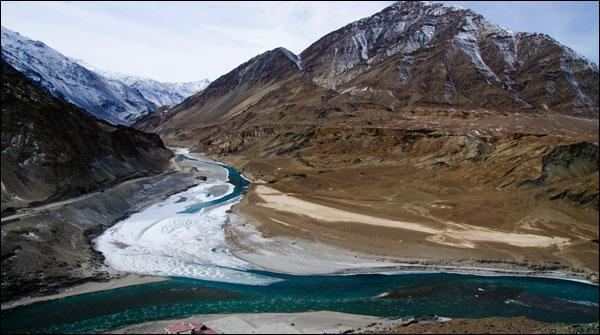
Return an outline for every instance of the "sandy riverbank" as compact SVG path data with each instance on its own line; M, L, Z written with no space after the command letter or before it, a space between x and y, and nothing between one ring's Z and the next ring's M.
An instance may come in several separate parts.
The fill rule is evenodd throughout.
M194 315L186 318L161 320L132 325L110 331L108 334L137 334L142 333L151 334L164 333L163 328L181 322L201 322L221 333L242 334L280 334L363 333L410 334L421 333L428 334L435 333L439 334L460 333L476 334L484 333L525 334L535 333L540 334L555 333L568 334L594 334L598 332L598 323L576 324L547 323L529 319L524 317L500 317L461 319L438 318L394 319L326 311L289 313L210 314L204 315Z
M326 311L317 312L291 313L261 313L196 315L186 318L154 321L125 327L114 330L108 333L120 334L161 333L164 328L172 324L182 322L201 322L222 333L243 334L280 334L341 333L351 330L371 330L376 331L401 325L402 319L387 319L378 317Z
M147 178L121 184L114 188L103 192L98 192L48 207L43 214L52 215L53 211L68 210L79 219L88 212L93 206L112 196L121 199L121 193L130 195L129 199L144 199L129 207L121 206L125 214L116 212L110 203L103 210L108 218L95 216L95 220L122 220L127 217L138 215L174 193L184 192L195 185L201 186L205 184L208 192L213 198L218 198L230 191L228 185L213 185L209 182L217 180L223 181L227 179L227 171L217 166L202 164L197 162L174 157L172 168L176 173L165 174L162 182L153 181L158 177ZM28 297L18 297L2 303L2 310L24 305L82 294L159 281L168 280L168 277L152 276L123 272L102 264L104 259L93 260L94 268L86 270L85 278L74 278L72 283L56 282L54 292L46 290L40 295L33 294ZM15 218L22 221L26 220L32 224L39 226L40 222L49 220L30 210L27 216ZM3 239L5 236L5 230L22 230L23 223L17 222L9 225L3 225ZM138 184L142 186L134 191L129 190L119 193L115 191L128 186ZM91 237L81 242L82 246L87 252L91 249L85 245L93 241ZM65 219L63 212L58 212L56 216ZM94 256L99 257L99 253L95 251ZM177 186L175 181L179 181L181 185ZM143 183L149 180L153 183ZM96 234L102 234L100 229ZM126 202L122 205L130 205Z
M29 304L63 298L77 295L103 291L125 287L169 280L167 277L146 276L131 274L126 274L121 277L116 277L103 282L90 282L68 288L59 293L43 296L22 298L18 300L2 303L1 308L3 310Z
M279 249L293 257L296 252L317 261L322 253L305 251L312 249L335 248L327 253L344 258L348 255L359 263L375 261L386 268L390 262L403 271L416 272L456 272L483 275L504 275L535 276L598 282L597 212L578 209L566 204L535 198L525 190L489 190L471 185L467 179L440 180L437 170L424 170L412 163L398 162L386 164L341 163L334 168L323 168L324 162L313 158L311 167L292 160L275 157L256 158L247 156L226 156L222 158L252 179L253 183L246 196L233 210L246 218L247 226L254 227L257 232L251 234L237 227L231 239L232 244L238 244L237 256L273 270L278 265L273 262L262 261L261 257L273 257ZM263 237L268 252L259 250L258 237ZM284 246L291 243L304 246L301 252ZM306 269L296 268L293 273L305 273Z
M91 244L94 237L115 223L127 217L167 198L173 194L181 192L202 182L201 173L206 172L201 170L185 171L185 165L173 159L171 169L159 175L129 180L104 190L64 201L48 204L38 208L24 210L8 222L2 224L2 248L3 264L2 309L62 297L159 280L151 277L129 275L108 269L103 263L103 256L93 249Z
M238 213L232 213L226 226L226 237L234 255L264 270L281 273L301 275L353 274L380 273L392 274L413 273L449 273L488 276L526 276L576 281L591 284L595 284L589 277L582 273L571 272L567 269L553 270L537 269L529 266L506 262L486 263L472 260L456 261L412 260L402 260L345 249L319 242L283 236L266 236L255 227L245 216Z

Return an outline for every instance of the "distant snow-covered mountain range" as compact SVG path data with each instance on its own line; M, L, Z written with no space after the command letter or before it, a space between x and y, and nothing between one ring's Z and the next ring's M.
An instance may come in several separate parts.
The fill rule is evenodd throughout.
M110 72L102 71L79 60L70 58L47 46L43 42L32 40L2 26L1 33L2 57L10 64L40 86L56 96L64 99L84 109L94 116L114 124L130 125L139 118L162 106L170 106L178 104L186 98L203 89L210 83L208 79L190 82L174 83L161 82L151 79Z

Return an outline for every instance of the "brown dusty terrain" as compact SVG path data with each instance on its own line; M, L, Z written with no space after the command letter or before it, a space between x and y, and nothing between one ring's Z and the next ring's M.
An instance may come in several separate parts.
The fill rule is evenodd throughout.
M471 189L467 178L440 180L440 171L419 169L410 165L369 166L332 169L328 171L291 167L282 160L261 159L259 164L250 160L245 166L245 170L256 169L265 177L270 169L269 182L262 185L256 183L237 209L256 223L263 234L298 237L357 251L405 260L473 260L497 262L505 261L543 264L548 267L565 265L598 273L598 212L592 209L581 210L567 204L538 199L529 191L482 191L475 187Z
M472 263L528 265L539 270L560 269L598 280L598 68L546 36L538 34L510 34L469 10L450 10L422 2L399 2L368 18L350 24L324 36L301 53L300 58L281 48L260 54L226 74L178 106L149 115L134 125L139 129L159 134L166 143L209 155L239 168L256 183L236 209L253 221L265 236L286 236L329 244L394 260L434 263ZM431 40L420 38L420 27L435 27ZM467 30L475 44L464 44L465 22L475 23ZM364 34L369 42L359 49L355 38ZM508 48L516 60L513 64L506 63ZM397 22L412 22L404 29L397 29ZM481 59L473 60L472 54L481 54Z
M554 113L538 114L507 113L495 110L430 107L389 110L379 105L351 100L342 95L335 95L302 80L291 79L259 101L227 120L216 123L190 121L175 114L170 121L155 129L170 146L190 147L193 152L202 152L241 170L255 182L248 194L236 208L250 219L266 236L286 236L319 242L403 262L448 263L472 263L528 265L541 270L563 269L567 272L579 272L583 277L596 281L598 276L598 120L570 117ZM184 120L191 126L180 129ZM204 115L199 112L188 116Z
M392 111L377 105L347 101L341 95L328 100L325 92L299 80L291 80L239 114L220 124L203 124L176 130L167 124L156 130L169 145L189 147L195 152L203 152L240 169L255 182L248 195L236 208L252 220L264 234L271 236L292 236L403 261L513 263L527 264L542 269L567 269L597 281L598 267L598 120L577 118L550 113L536 114L505 113L492 110L463 110L452 108L409 108Z
M491 141L489 148L481 150L481 141L465 145L466 137L444 138L424 136L411 142L411 147L396 154L382 143L383 153L371 148L358 155L352 152L373 144L355 137L336 153L327 149L330 142L312 148L310 143L319 139L311 138L303 146L309 148L294 156L269 156L253 150L252 144L239 153L218 158L239 168L254 181L252 188L236 209L250 219L265 236L286 236L324 243L350 250L380 256L390 260L432 263L478 263L492 266L503 264L525 265L542 270L566 270L596 281L598 272L598 221L597 200L598 190L597 147L593 145L582 151L576 138L527 136ZM563 151L572 153L565 163L550 162ZM275 140L259 138L251 140L260 148ZM370 137L376 141L385 141L380 135Z
M473 334L487 334L491 333L498 334L598 334L598 323L584 324L559 324L545 323L521 317L509 318L493 317L495 318L469 319L456 319L445 322L428 324L415 324L404 327L400 327L389 329L382 331L378 330L377 333L400 334L448 334L452 333Z
M138 128L157 133L171 146L187 147L233 165L253 180L254 185L236 209L250 219L264 235L300 238L402 262L447 263L483 263L493 266L527 265L539 269L582 273L581 277L598 281L598 119L579 118L548 111L521 112L500 106L485 108L431 105L389 106L378 96L355 95L322 88L303 73L280 79L281 71L272 71L261 77L244 77L253 89L270 88L258 100L255 93L250 101L236 102L244 88L228 78L266 64L293 67L290 61L275 50L255 58L222 78L211 88L166 113L159 113L139 123Z

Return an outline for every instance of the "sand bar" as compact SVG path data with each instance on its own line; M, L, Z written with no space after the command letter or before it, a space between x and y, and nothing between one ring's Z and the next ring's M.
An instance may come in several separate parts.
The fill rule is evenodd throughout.
M169 280L169 278L152 276L144 276L133 274L128 274L122 277L111 279L105 282L90 282L72 287L64 290L62 292L50 295L37 297L29 297L4 303L2 303L1 308L3 310L23 305L26 305L38 302L63 298L83 294L114 289L124 287Z

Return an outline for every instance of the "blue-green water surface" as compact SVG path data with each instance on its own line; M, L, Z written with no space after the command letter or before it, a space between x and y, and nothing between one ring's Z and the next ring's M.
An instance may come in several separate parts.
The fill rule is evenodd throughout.
M184 159L192 161L201 162L204 164L218 165L218 166L222 167L228 171L228 182L232 184L234 188L233 192L217 199L196 204L185 209L182 213L196 213L204 208L226 202L239 196L243 194L245 190L250 186L250 182L246 179L234 168L224 164L220 164L215 162L203 161L199 160L187 155L181 155Z
M553 279L510 277L487 277L452 274L357 275L349 276L295 276L264 273L284 280L267 286L242 285L177 278L166 282L152 283L71 297L25 306L2 312L2 333L29 332L89 333L105 331L130 324L165 318L177 318L196 314L219 313L297 312L315 310L326 310L389 317L403 317L432 314L454 317L523 316L542 321L573 323L598 321L598 286ZM380 297L386 292L390 293L389 297Z

